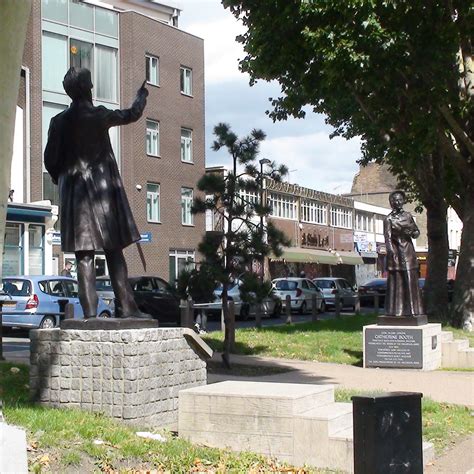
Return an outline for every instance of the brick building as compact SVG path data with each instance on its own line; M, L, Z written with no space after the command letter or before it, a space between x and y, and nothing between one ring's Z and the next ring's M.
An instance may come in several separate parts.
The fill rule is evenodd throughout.
M130 106L141 83L146 77L149 96L143 117L137 122L124 127L111 129L110 137L133 213L142 236L142 248L148 265L144 271L135 244L125 251L131 274L157 274L172 281L176 278L179 269L197 258L196 249L204 231L204 216L191 216L190 209L197 181L205 171L204 116L204 63L203 40L178 29L179 10L169 2L163 3L147 0L137 3L131 0L33 0L25 48L17 111L16 131L12 169L12 185L15 203L36 203L57 205L58 201L57 189L43 167L43 155L50 119L69 105L70 101L62 87L63 76L70 66L86 67L92 71L94 104L116 109ZM43 273L58 273L66 259L74 260L74 256L61 253L58 243L60 234L58 222L42 220L42 246L52 245L52 259L44 252ZM16 273L32 272L21 253L28 231L28 222L8 221L17 241L18 258L16 263L10 259L10 268L16 268ZM96 260L98 274L107 273L104 257L99 254Z

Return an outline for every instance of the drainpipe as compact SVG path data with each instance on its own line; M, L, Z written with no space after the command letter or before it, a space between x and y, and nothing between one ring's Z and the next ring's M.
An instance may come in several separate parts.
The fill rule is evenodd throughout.
M30 69L23 65L21 69L25 72L25 132L26 164L25 168L26 178L26 195L25 197L28 204L31 200L31 132L31 114L30 91Z

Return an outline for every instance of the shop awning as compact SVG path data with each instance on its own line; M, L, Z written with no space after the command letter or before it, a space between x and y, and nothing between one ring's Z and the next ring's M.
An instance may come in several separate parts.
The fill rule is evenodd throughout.
M338 257L327 251L323 250L300 248L302 247L284 247L282 255L278 257L270 256L270 259L274 261L280 261L284 260L288 262L301 263L311 263L324 264L337 265L339 261Z
M357 253L355 252L351 252L337 251L337 255L339 255L339 257L340 263L344 264L353 265L364 264L362 257Z

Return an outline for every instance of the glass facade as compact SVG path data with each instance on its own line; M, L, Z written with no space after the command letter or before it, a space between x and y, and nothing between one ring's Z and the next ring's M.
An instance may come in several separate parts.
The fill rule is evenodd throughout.
M274 217L289 219L298 219L297 199L294 196L274 193L269 193L268 199L268 203L271 208L271 216Z
M64 90L62 84L63 77L68 69L67 46L67 37L60 35L47 32L43 32L42 49L42 83L43 90L64 93Z
M23 224L9 223L7 221L5 229L4 250L3 256L2 273L3 276L20 275L23 273L23 237L22 239L23 228Z
M39 275L44 274L44 226L30 224L28 227L29 238L28 239L29 244L28 261L28 273L31 275Z

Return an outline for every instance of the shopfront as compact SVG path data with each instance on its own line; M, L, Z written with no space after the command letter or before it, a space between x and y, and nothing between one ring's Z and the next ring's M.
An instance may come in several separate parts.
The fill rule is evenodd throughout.
M51 206L10 203L7 208L7 217L6 221L2 272L2 276L21 275L38 275L51 273L52 246L46 237L47 231L52 225L53 215Z

